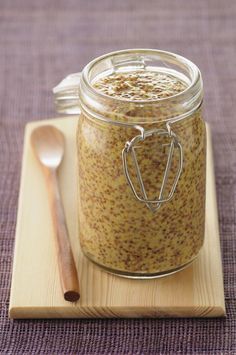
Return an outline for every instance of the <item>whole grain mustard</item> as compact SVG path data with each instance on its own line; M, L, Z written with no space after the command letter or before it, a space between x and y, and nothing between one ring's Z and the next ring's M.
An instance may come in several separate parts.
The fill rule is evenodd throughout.
M79 164L79 208L80 242L84 253L92 260L112 272L134 276L143 276L164 274L182 267L192 261L197 255L203 243L204 237L205 205L205 164L206 146L205 127L200 107L184 119L173 124L173 130L181 143L184 157L183 168L173 198L168 202L163 204L155 213L135 199L124 175L121 153L125 143L137 135L137 130L132 126L112 125L93 119L82 113L77 135ZM173 98L185 90L188 84L173 75L145 70L114 73L94 81L93 88L110 98L127 101L121 112L115 100L109 107L108 118L115 121L118 113L120 120L129 123L129 119L142 116L149 118L147 123L143 122L143 127L149 129L153 127L163 128L173 109L177 110ZM153 136L138 145L135 149L140 170L148 197L156 199L162 183L170 145L167 138ZM131 102L162 100L172 98L170 106L157 107L150 106L139 108ZM176 152L174 152L166 188L166 192L171 189L179 162ZM130 175L137 191L141 193L132 158L128 161ZM150 117L158 117L158 123L150 122ZM182 113L181 106L178 114Z

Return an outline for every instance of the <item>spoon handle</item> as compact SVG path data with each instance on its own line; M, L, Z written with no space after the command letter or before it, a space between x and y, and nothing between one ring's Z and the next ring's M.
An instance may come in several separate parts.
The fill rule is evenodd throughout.
M51 210L53 223L54 227L57 250L57 257L58 261L61 284L64 295L65 300L73 302L78 300L80 298L79 289L79 284L77 272L75 263L73 255L70 244L69 238L61 196L59 188L57 173L56 169L49 168L45 168L45 174L47 179L47 183Z

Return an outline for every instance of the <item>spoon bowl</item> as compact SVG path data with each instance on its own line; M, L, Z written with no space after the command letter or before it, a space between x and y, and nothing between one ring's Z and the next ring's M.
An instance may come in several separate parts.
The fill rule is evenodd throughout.
M64 138L63 134L55 127L50 125L44 125L34 130L31 135L31 142L35 153L40 162L46 167L55 169L59 167L63 158L65 145Z

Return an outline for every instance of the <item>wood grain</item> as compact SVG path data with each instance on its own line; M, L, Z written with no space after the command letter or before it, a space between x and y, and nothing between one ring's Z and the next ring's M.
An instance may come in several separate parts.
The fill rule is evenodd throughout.
M77 220L76 185L76 152L75 137L77 118L65 118L31 123L27 125L25 133L25 140L18 213L12 283L9 312L10 318L98 318L121 317L216 317L225 315L225 309L222 270L215 187L210 130L207 126L208 143L207 158L207 181L206 226L205 243L199 257L191 266L180 272L164 278L151 280L131 280L118 277L108 274L90 262L82 255L79 244ZM47 192L43 179L43 175L30 147L29 140L32 129L43 124L53 124L64 132L66 138L65 147L65 156L59 172L59 179L71 243L79 274L81 297L79 301L73 304L65 301L61 292L55 251L52 235L53 231L47 199Z

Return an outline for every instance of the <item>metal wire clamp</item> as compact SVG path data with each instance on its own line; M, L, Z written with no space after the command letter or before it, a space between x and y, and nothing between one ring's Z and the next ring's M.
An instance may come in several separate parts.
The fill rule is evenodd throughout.
M122 152L123 169L128 183L134 195L138 201L145 203L148 208L153 212L157 211L163 203L170 201L173 197L177 185L183 168L183 151L182 146L177 137L168 124L167 129L154 129L145 131L143 127L139 126L135 126L136 129L140 130L141 134L134 137L131 141L127 141L124 148ZM144 185L135 150L135 146L149 137L154 136L161 137L166 137L170 139L170 146L165 169L161 186L158 198L153 199L149 199ZM179 162L177 171L171 188L166 198L165 199L164 194L171 166L173 156L175 148L177 149L178 157ZM140 197L135 189L135 188L129 173L129 171L127 159L129 154L131 154L136 172L137 178L142 194Z

